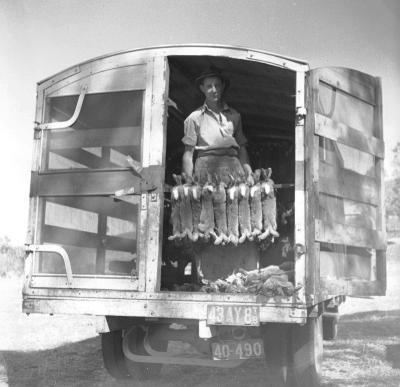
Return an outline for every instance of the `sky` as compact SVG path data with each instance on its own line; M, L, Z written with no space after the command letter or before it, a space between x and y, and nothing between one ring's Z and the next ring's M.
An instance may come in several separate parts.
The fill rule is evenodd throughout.
M391 150L400 139L398 124L400 120L400 0L156 0L0 0L0 125L2 149L0 153L0 237L7 235L15 245L25 243L28 215L29 189L36 87L37 82L79 62L109 53L143 47L170 44L199 43L234 45L263 50L308 61L311 67L336 66L350 67L382 78L383 98L383 117L387 159L385 166L390 176Z

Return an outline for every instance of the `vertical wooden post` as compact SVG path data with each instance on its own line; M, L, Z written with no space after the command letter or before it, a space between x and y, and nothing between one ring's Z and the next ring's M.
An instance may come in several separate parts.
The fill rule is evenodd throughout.
M377 186L380 187L379 194L379 200L381 211L378 211L376 222L377 230L380 230L384 233L386 233L386 227L384 195L384 170L383 159L382 159L376 157L375 162L375 173ZM375 92L374 126L374 136L383 141L382 101L381 79L377 77L376 79ZM379 289L383 296L386 292L386 250L376 250L376 277L380 284Z
M298 113L296 117L295 140L295 245L305 246L295 251L303 253L295 254L295 285L300 288L298 295L302 302L305 302L306 268L306 256L305 247L307 246L306 235L306 203L305 180L305 135L304 131L305 117L301 114L305 107L305 71L300 71L296 73L296 109Z
M168 79L168 66L167 57L159 56L152 59L152 65L148 66L148 79L146 83L146 91L145 120L143 145L144 151L144 166L153 165L162 165L164 161L165 149L166 108ZM160 290L162 251L163 221L163 213L164 195L161 189L156 192L148 194L147 207L147 221L146 278L146 292L155 292ZM162 182L165 176L162 176Z
M319 163L319 137L315 135L315 112L317 111L318 95L318 87L319 79L318 74L314 71L307 78L306 98L307 116L305 130L305 181L306 203L305 208L307 257L306 264L306 294L311 297L306 301L311 304L316 302L319 293L320 267L320 244L315 241L315 234L316 230L315 221L318 217L318 212L319 208L318 199Z

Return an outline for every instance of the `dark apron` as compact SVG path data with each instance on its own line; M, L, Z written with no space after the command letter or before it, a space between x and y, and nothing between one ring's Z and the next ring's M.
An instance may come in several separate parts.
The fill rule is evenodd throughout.
M227 184L231 182L230 176L237 177L244 174L243 168L237 156L235 155L236 151L231 149L222 152L204 151L199 152L195 163L194 174L197 178L200 185L202 185L208 181L208 174L214 179L216 175L225 183Z
M229 276L235 270L242 268L246 270L251 270L256 269L259 259L259 253L256 244L247 242L242 245L236 246L229 245L225 246L216 246L212 244L208 244L197 246L194 256L195 257L196 265L201 267L205 279L210 280L223 279ZM218 175L223 182L227 184L231 183L230 175L234 177L238 177L245 174L243 168L237 156L237 151L232 148L222 150L217 150L199 152L198 157L195 163L195 170L194 174L199 180L199 184L203 185L208 179L208 174L210 174L214 181L215 175Z

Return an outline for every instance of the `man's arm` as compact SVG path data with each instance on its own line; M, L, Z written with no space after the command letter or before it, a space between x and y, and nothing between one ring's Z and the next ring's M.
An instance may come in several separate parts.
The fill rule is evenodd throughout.
M182 172L183 172L190 178L192 177L193 173L193 160L194 146L185 145L185 150L183 154L182 161Z
M252 173L252 169L250 165L249 158L247 150L245 146L241 146L239 149L238 154L239 159L244 169L248 174Z

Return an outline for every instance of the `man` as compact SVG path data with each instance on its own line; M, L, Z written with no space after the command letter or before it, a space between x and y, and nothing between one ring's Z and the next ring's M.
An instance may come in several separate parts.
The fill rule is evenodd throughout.
M252 173L246 148L247 140L243 134L240 114L234 109L228 106L223 99L223 95L230 82L224 77L219 69L210 67L196 78L196 84L204 95L205 99L204 105L190 114L184 122L184 136L182 141L185 145L185 150L183 156L183 172L189 177L193 176L193 170L200 184L204 184L207 180L207 174L218 175L224 183L229 183L229 174L234 176L246 175L250 184L252 179ZM197 153L197 159L194 167L193 158L195 149Z
M220 70L215 67L211 67L197 77L196 84L204 95L205 101L203 105L188 116L184 124L184 136L182 140L185 145L182 163L183 172L190 177L195 175L202 186L207 180L209 175L213 176L218 175L221 180L226 183L230 183L230 175L237 176L245 176L249 183L253 183L252 173L246 148L247 141L242 131L241 116L237 111L227 105L223 98L224 92L229 85L229 80L223 76ZM219 278L226 278L234 268L242 268L249 270L256 268L259 257L257 249L255 244L246 244L239 246L228 245L223 248L212 245L204 245L197 247L194 257L199 275L210 280L215 280ZM193 165L193 158L195 149L197 153L196 165Z

